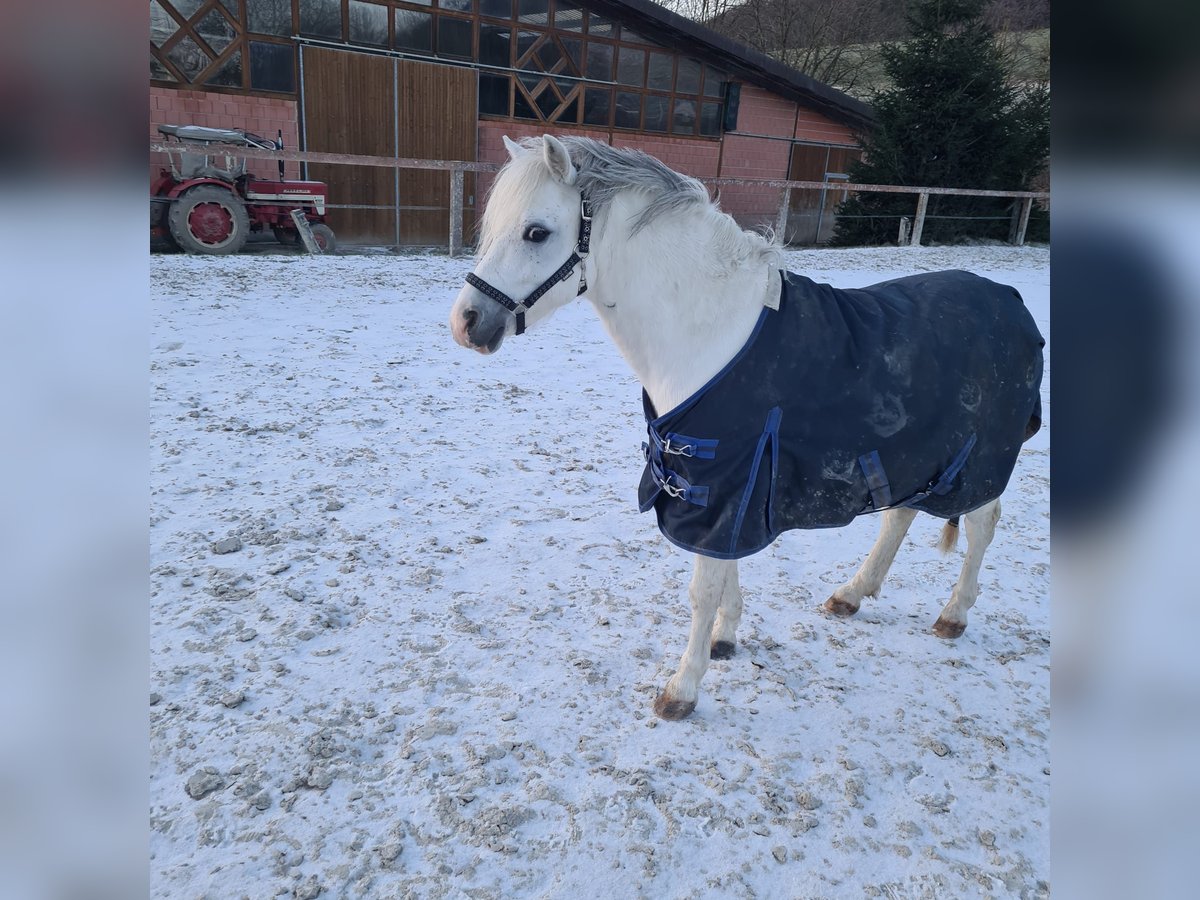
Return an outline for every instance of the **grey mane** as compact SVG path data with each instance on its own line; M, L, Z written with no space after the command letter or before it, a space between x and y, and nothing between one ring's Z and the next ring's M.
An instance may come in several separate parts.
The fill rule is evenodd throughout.
M639 150L616 148L590 138L564 137L560 141L565 145L578 172L577 185L597 213L607 207L618 193L625 190L638 190L650 196L650 203L632 225L631 234L635 234L660 215L710 203L707 191L696 179L677 173L658 160ZM534 139L528 144L532 148L540 147L540 139Z

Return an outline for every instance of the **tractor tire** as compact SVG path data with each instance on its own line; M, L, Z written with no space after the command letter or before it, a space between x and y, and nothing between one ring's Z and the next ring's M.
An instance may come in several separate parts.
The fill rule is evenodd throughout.
M310 225L315 239L323 253L330 253L336 250L337 244L336 238L333 230L323 223L314 223Z
M165 202L157 202L152 198L150 208L150 224L151 228L150 253L177 253L181 251L169 233L168 216L170 204ZM155 230L159 230L159 234L155 236Z
M181 249L190 254L225 255L238 252L246 243L249 233L249 216L244 204L232 191L210 185L201 185L185 193L172 204L168 217L170 233Z

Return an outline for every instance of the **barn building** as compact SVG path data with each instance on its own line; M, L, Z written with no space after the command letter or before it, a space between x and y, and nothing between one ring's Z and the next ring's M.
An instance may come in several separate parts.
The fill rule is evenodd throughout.
M844 181L847 163L858 154L854 132L868 122L871 110L859 101L645 0L150 0L150 132L155 139L158 124L194 124L247 130L272 138L281 130L288 148L385 156L504 162L503 138L552 133L590 136L617 146L642 148L680 171L699 177ZM342 240L411 245L446 243L450 184L444 172L308 164L306 175L330 183L331 221ZM793 192L788 239L800 244L827 240L839 190ZM779 190L729 184L720 190L721 206L747 226L772 223L778 214ZM466 179L467 229L471 227L490 174ZM288 163L288 176L299 177L299 165ZM268 175L274 165L251 166Z

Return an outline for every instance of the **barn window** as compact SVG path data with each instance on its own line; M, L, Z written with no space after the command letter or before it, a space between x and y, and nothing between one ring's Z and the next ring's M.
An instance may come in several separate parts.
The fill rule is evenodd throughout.
M349 32L351 41L368 45L384 47L388 46L388 11L386 7L358 0L349 0Z
M655 132L666 132L668 128L668 111L670 102L668 97L650 94L645 97L644 106L644 130Z
M605 126L609 124L612 95L610 90L588 87L585 92L583 120L585 124Z
M250 0L247 4L247 27L250 32L283 36L287 36L293 34L292 19L292 0Z
M469 20L441 16L438 20L438 55L466 58L472 58L472 28Z
M617 81L624 85L643 86L645 82L644 68L646 55L645 51L622 46L618 49L617 62Z
M479 62L484 65L507 68L512 66L511 54L512 40L511 29L493 24L479 23Z
M394 46L400 49L428 52L432 50L432 16L427 13L396 8L394 12Z
M256 90L291 92L295 90L294 50L290 45L253 41L249 42L250 52L250 87Z
M585 0L150 0L151 82L293 94L297 91L294 34L374 48L391 48L407 54L470 61L480 66L479 109L482 115L709 138L721 135L725 73L652 39L658 33L633 31L585 6ZM525 74L515 78L500 69L519 69Z
M494 18L511 19L513 15L513 0L480 0L480 11L481 15Z
M510 76L487 73L479 76L479 110L481 114L489 114L503 116L509 115Z
M317 37L338 40L342 39L342 8L341 0L299 0L300 24L300 33Z

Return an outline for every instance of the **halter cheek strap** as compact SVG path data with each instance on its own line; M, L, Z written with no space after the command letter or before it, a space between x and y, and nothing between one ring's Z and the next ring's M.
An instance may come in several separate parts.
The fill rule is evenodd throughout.
M550 289L569 278L576 266L580 266L580 279L577 296L583 294L588 288L585 273L581 264L589 255L592 220L592 208L589 200L581 197L579 236L573 252L563 264L522 301L517 301L473 273L467 275L465 281L515 315L516 323L516 335L524 334L525 328L525 313Z

